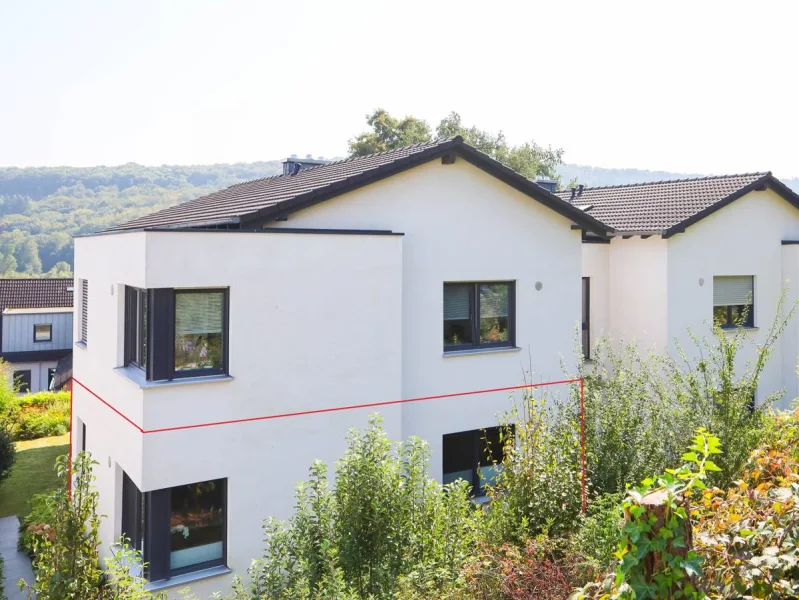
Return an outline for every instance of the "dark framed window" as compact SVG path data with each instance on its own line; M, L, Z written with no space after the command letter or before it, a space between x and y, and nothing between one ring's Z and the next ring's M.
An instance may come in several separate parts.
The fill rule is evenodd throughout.
M462 478L472 486L473 496L485 496L485 485L494 485L504 457L504 450L506 443L512 443L513 433L513 426L501 426L481 429L443 435L443 472L442 483L447 484Z
M175 290L174 347L174 377L180 377L226 373L227 317L227 290Z
M126 286L125 309L125 362L146 370L147 362L148 316L148 295L146 290Z
M470 283L444 283L443 317L444 351L450 351L497 347L511 347L515 345L515 282L472 282Z
M582 323L581 327L582 339L582 350L584 359L590 359L590 300L590 277L582 277Z
M754 327L754 276L719 276L713 278L713 322L723 328L733 328L737 326Z
M227 479L220 479L141 493L125 473L123 477L122 533L132 541L131 545L143 551L143 557L148 566L148 578L153 582L189 572L226 564L227 543Z
M33 339L34 343L41 342L48 342L52 341L52 324L35 324L33 328Z
M18 392L22 393L31 392L32 377L32 373L30 369L24 370L14 370L13 375L14 385Z

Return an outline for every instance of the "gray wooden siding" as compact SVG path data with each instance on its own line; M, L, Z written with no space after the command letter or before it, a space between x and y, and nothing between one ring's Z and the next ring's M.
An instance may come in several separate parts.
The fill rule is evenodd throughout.
M41 314L6 314L2 316L2 352L17 352L68 349L72 347L73 332L72 327L72 313L45 313ZM52 342L33 342L34 324L52 324Z

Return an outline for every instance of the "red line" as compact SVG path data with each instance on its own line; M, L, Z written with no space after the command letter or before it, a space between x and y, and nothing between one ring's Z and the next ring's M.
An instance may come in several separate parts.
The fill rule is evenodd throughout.
M580 399L581 421L581 438L582 452L581 450L582 474L581 480L582 486L582 512L584 515L587 511L587 489L586 466L586 452L585 429L585 396L584 392L585 388L584 384L585 380L581 378L580 380Z
M73 422L73 385L71 381L69 382L70 388L70 412L69 435L69 453L68 476L68 499L72 499L72 473L73 451L73 431L74 427Z
M119 415L143 434L159 433L241 423L326 413L364 408L369 408L457 397L497 392L518 390L581 382L580 378L534 384L533 383L521 385L430 396L345 406L261 416L223 421L187 425L147 430L143 429L83 384L73 378L74 381Z
M73 382L78 384L82 387L88 392L121 417L130 424L135 427L138 431L142 433L147 433L142 428L125 415L103 399L98 395L81 382L73 377Z

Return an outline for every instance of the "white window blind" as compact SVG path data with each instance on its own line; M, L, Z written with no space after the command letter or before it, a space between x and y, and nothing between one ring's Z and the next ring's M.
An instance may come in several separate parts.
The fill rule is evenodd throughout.
M223 293L176 293L176 319L175 330L178 335L191 334L197 335L223 332Z
M470 296L472 287L469 285L444 285L444 320L468 320L470 317Z
M714 286L713 293L714 306L744 305L753 303L753 276L720 276L713 279Z
M80 314L80 332L81 336L80 341L87 344L88 316L88 280L82 279L84 280L80 280L81 297Z

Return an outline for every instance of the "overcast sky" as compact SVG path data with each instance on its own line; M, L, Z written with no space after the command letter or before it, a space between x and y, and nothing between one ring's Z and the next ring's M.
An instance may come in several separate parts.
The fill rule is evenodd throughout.
M343 157L349 138L365 128L365 114L377 107L426 119L433 125L453 109L469 124L505 132L512 143L532 140L564 149L566 163L718 174L772 169L780 177L799 176L799 45L799 2L713 2L521 1L516 3L415 0L387 3L372 0L280 1L70 1L0 0L0 166L209 163L279 159L293 153Z

